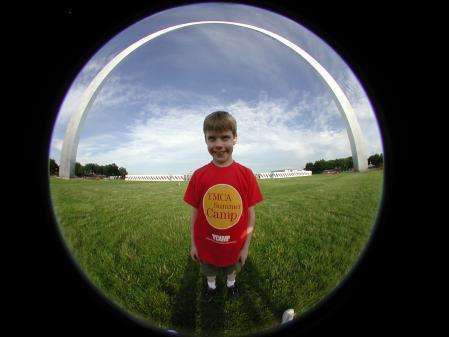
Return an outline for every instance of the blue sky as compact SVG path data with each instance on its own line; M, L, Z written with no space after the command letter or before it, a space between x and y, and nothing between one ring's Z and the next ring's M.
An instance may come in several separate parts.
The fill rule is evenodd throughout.
M291 50L273 39L258 32L235 26L209 24L190 27L165 34L138 49L115 68L102 87L89 111L80 134L77 161L83 164L94 162L100 164L115 163L126 168L129 174L183 174L193 170L210 161L202 133L202 123L206 115L216 110L227 110L236 117L238 124L238 142L234 149L234 159L258 172L287 168L303 168L307 162L351 156L349 141L344 123L328 89L310 66ZM113 38L96 53L74 81L62 105L53 131L50 154L58 163L66 126L84 89L101 68L119 52L142 37L167 27L187 22L209 20L233 21L258 26L285 37L302 48L316 59L336 80L349 98L364 134L368 155L382 152L382 143L374 112L360 84L344 61L320 38L295 22L268 11L244 5L211 3L185 6L158 13L131 26Z

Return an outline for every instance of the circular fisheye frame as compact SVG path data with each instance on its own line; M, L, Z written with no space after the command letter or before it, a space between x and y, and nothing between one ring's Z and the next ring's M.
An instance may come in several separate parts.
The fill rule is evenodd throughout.
M66 95L54 125L50 150L50 189L53 208L65 245L82 273L101 295L127 316L145 326L167 334L193 336L223 334L227 336L285 331L304 321L340 288L358 263L370 240L382 200L383 172L383 145L374 111L362 85L344 60L323 40L302 25L272 11L240 4L204 3L172 8L147 17L119 33L98 50L77 76Z

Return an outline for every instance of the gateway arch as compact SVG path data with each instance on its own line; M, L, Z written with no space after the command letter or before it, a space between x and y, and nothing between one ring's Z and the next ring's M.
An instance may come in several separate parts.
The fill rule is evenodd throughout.
M63 178L71 178L75 176L75 169L76 157L79 140L79 136L83 123L92 104L103 83L115 67L134 51L143 45L160 36L176 30L196 25L211 24L221 24L237 26L257 31L270 37L278 41L291 49L307 62L318 74L331 91L333 99L337 106L345 122L350 144L355 171L365 171L368 167L366 151L362 132L353 109L348 99L341 88L325 68L320 65L314 58L298 46L281 36L267 30L254 26L242 23L223 21L199 21L197 22L191 22L169 27L146 36L126 48L118 54L107 64L102 69L94 78L84 92L81 98L77 109L70 119L66 131L61 152L59 176Z

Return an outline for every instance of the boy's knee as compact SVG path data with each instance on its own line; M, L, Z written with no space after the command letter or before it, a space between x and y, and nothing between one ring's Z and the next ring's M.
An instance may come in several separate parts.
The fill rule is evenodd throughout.
M226 278L231 279L235 279L237 274L237 271L235 270L226 276L228 277Z
M241 265L242 264L238 263L232 267L234 268L230 270L229 269L228 275L234 275L234 276L241 271L242 267L241 269Z

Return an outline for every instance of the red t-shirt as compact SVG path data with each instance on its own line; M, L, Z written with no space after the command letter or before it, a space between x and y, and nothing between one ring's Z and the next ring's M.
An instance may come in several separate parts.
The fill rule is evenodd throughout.
M198 209L198 215L194 227L194 241L197 248L199 258L202 262L223 267L232 265L238 262L238 256L246 240L249 217L248 208L263 200L256 178L251 170L234 161L231 165L224 167L217 166L212 162L200 168L193 173L184 196L184 201Z

